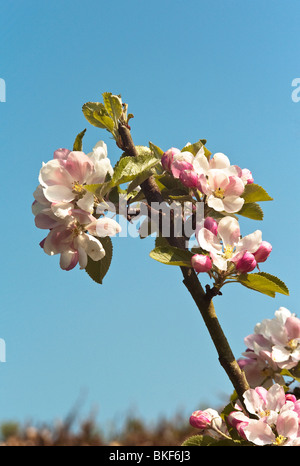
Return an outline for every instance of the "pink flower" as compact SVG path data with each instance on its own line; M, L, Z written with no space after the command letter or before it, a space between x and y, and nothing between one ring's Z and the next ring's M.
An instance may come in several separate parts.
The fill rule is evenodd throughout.
M65 203L76 202L78 207L88 212L92 213L94 208L94 195L85 190L84 185L88 184L104 182L107 173L112 173L110 163L106 156L106 145L100 141L89 155L79 151L70 151L67 149L59 149L54 152L54 158L42 166L39 176L39 182L42 187L44 196L50 203Z
M198 225L196 229L196 237L201 248L210 253L213 263L219 270L226 271L229 262L236 263L242 259L240 266L242 271L246 266L251 268L249 262L253 265L253 259L249 254L252 254L259 249L262 239L262 234L260 230L257 230L249 235L241 238L239 224L237 220L230 216L226 216L219 221L217 229L217 235L209 229L206 228L205 223ZM245 257L246 251L248 253Z
M60 265L63 270L71 270L79 263L81 269L86 268L89 256L93 261L100 261L105 255L105 251L101 243L93 234L98 234L98 236L111 236L120 231L120 227L114 220L107 218L103 218L97 219L83 210L77 209L72 209L70 215L58 220L57 224L52 228L45 239L41 242L41 246L46 254L51 255L60 254Z
M262 387L258 387L246 391L243 396L247 412L254 416L250 418L239 409L233 412L228 416L228 420L231 425L236 428L240 435L256 445L284 445L297 444L299 441L298 435L299 425L299 419L298 412L294 410L294 402L286 398L284 390L279 384L275 384L268 390Z
M204 191L208 196L207 201L208 206L217 211L224 211L230 213L238 212L242 207L244 203L244 199L240 197L244 190L244 185L241 179L236 176L229 176L221 170L211 169L208 174L206 192Z

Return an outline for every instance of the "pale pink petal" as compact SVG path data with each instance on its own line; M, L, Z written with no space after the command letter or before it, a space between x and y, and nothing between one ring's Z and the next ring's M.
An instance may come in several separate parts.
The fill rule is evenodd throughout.
M264 422L260 421L250 420L249 424L242 429L247 439L257 445L261 446L271 444L275 441L275 436L270 426Z
M87 225L87 230L91 232L95 231L95 234L99 237L113 236L121 231L121 227L118 222L112 219L107 217L103 217L92 223L91 225Z
M244 199L240 197L232 196L227 196L223 199L224 209L225 211L229 213L235 213L240 211L244 204Z
M67 270L68 271L72 269L77 265L78 261L78 252L74 250L68 250L62 252L60 258L60 266L63 270Z
M226 216L221 219L218 226L218 233L220 236L225 246L235 246L239 240L240 236L240 229L238 221L233 217L229 216Z
M40 204L44 206L50 207L50 202L45 198L44 194L44 190L42 186L40 184L36 189L33 194L34 199Z
M207 158L204 154L204 151L203 146L198 152L194 158L193 163L194 170L200 175L203 174L205 176L209 169L209 163Z
M209 165L211 169L220 169L229 168L230 164L229 158L225 155L222 153L215 153L213 157L210 160Z
M70 150L64 148L60 148L55 151L53 157L55 159L66 160L70 152Z
M290 340L300 338L300 319L295 317L289 317L286 319L285 326L287 331L288 337Z
M52 216L48 214L52 212L50 211L47 212L42 212L38 213L35 217L35 224L37 228L44 229L51 229L57 226L58 224L58 219L56 218L50 217Z
M196 237L199 244L201 248L208 252L214 250L217 252L221 252L222 248L221 244L217 237L213 232L206 228L202 228L198 231L196 231Z
M224 211L224 206L223 199L215 197L216 196L210 195L207 199L207 203L209 207L213 208L215 211L220 212ZM205 191L200 190L203 192Z
M276 424L276 428L278 435L282 435L284 437L291 439L297 438L297 434L299 425L298 421L299 421L297 413L294 411L289 410L287 411L283 411L285 412L279 414Z
M87 212L92 213L94 209L94 204L95 200L94 199L94 195L91 193L87 192L82 198L77 201L77 204L79 208Z
M64 167L61 160L57 159L53 159L43 165L40 171L39 176L39 180L40 184L44 187L55 185L62 185L71 188L74 180L68 171Z
M215 169L213 169L208 171L208 181L209 185L213 192L219 188L224 189L228 186L229 182L229 178L228 177L223 171Z
M251 253L253 253L257 251L262 241L262 233L260 230L256 230L256 231L242 238L237 245L237 247L236 251L238 252L243 251L247 251Z
M230 196L240 196L244 191L244 185L243 181L239 178L235 176L230 176L229 179L229 183L225 189L225 197Z
M58 185L53 185L49 186L44 189L44 194L47 199L51 202L56 203L62 202L66 202L68 203L74 199L75 195L70 187L62 185L56 184Z
M72 177L74 181L78 182L79 184L83 184L93 172L94 168L94 164L90 159L84 152L78 151L71 151L68 157L65 164L66 169Z
M73 238L71 229L66 229L65 226L61 226L52 229L49 233L45 239L43 246L44 251L49 255L54 255L62 252L69 249L72 243Z

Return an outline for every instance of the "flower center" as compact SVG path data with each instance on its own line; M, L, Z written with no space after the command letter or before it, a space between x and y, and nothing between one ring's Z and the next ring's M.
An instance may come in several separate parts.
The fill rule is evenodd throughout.
M283 443L288 439L282 435L279 435L276 439L274 443L274 445L278 445L277 446L284 444Z
M233 246L226 246L225 251L224 249L224 254L223 254L225 258L226 259L230 259L232 257L234 248Z
M73 189L72 189L75 194L79 194L80 195L84 193L85 191L85 190L82 184L81 184L77 181L76 180L73 184Z
M224 199L225 195L224 197L224 189L223 189L219 187L219 188L216 189L213 194L214 194L215 197L222 199Z
M299 343L298 339L292 339L288 342L287 346L289 350L293 351L297 349L299 345Z
M270 414L270 410L264 410L266 411L262 411L258 413L261 418L266 417L268 417Z

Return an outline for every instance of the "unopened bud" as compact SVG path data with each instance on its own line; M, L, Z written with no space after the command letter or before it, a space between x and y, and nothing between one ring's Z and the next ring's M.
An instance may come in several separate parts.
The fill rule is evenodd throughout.
M236 268L238 272L243 273L247 273L253 271L257 264L254 255L246 251L243 255L236 263Z
M208 229L210 231L215 235L217 235L218 229L218 224L216 220L211 217L207 217L204 222L204 228Z
M253 254L255 258L256 262L265 262L266 260L269 256L272 250L272 245L269 243L265 241L262 241L257 251L254 253Z
M199 254L195 254L192 258L191 260L191 264L194 269L197 273L209 272L211 270L212 266L212 262L209 256Z
M198 177L197 173L193 170L184 170L180 172L179 178L182 183L187 187L192 188L196 188L198 184Z
M180 152L180 150L172 147L163 154L161 160L162 165L164 169L165 170L170 172L171 170L171 166L174 160L174 155L179 154Z
M211 415L207 412L199 410L193 412L191 416L189 421L191 425L192 426L199 429L203 430L210 425L211 421Z

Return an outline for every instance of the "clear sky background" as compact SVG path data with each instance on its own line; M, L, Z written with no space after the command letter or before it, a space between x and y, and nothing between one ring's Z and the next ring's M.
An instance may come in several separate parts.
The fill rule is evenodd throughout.
M97 285L79 268L69 272L60 270L57 257L48 257L38 246L45 233L35 228L31 206L41 164L48 161L58 147L71 148L76 134L87 128L83 149L88 153L99 139L105 139L113 165L121 154L108 133L88 125L81 111L82 103L101 100L102 92L109 91L121 95L135 117L132 121L132 135L136 144L147 145L150 140L165 150L205 138L210 151L226 153L232 163L251 169L256 180L274 197L274 201L262 204L265 214L264 222L241 220L243 235L260 228L264 239L272 243L274 250L262 270L278 276L289 286L290 296L277 295L274 299L235 285L228 285L215 301L216 311L237 358L245 349L243 338L252 332L255 324L265 318L272 318L276 309L282 305L299 315L299 190L300 104L292 101L292 80L300 76L300 5L298 1L165 0L139 1L54 0L50 2L34 0L12 0L1 4L0 25L0 77L6 81L6 102L0 104L1 199L1 292L0 337L6 341L6 362L0 365L0 421L13 420L40 423L63 419L80 398L83 402L78 415L83 418L96 408L98 424L121 423L130 411L149 423L163 416L170 418L179 410L189 415L197 407L217 407L227 401L233 389L217 359L217 355L200 315L182 283L180 270L160 264L149 258L154 239L115 238L113 263L102 285Z

